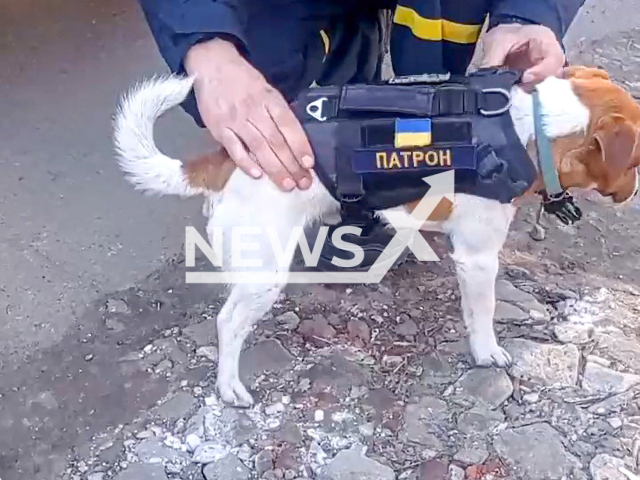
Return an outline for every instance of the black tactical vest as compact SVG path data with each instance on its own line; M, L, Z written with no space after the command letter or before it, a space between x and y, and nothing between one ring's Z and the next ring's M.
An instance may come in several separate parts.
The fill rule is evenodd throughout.
M509 113L511 88L520 80L520 73L503 69L485 69L469 75L435 83L413 83L357 84L306 89L296 100L292 106L306 131L314 150L316 173L330 193L340 202L368 211L390 208L420 199L431 188L422 178L449 170L455 170L455 193L466 193L507 203L524 193L534 182L538 171L516 133Z

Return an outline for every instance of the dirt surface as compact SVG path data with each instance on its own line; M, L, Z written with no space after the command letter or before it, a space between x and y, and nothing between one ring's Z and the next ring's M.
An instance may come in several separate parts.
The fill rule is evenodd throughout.
M248 411L221 406L214 392L216 340L214 322L225 293L208 286L184 285L185 267L178 254L182 225L157 229L165 215L202 227L198 203L188 208L173 202L142 200L122 185L122 196L113 194L116 216L75 239L73 225L54 224L65 248L50 248L40 235L28 244L50 260L51 275L27 291L3 279L3 289L21 301L7 303L2 326L7 355L0 356L0 479L39 479L92 480L306 478L338 480L355 478L390 479L626 479L619 467L638 473L640 341L637 319L640 306L640 211L635 204L616 210L591 197L579 198L586 218L577 227L560 227L551 219L543 242L530 238L532 209L522 209L503 255L496 326L501 341L517 360L510 370L474 369L465 340L454 273L443 239L431 239L445 260L437 264L409 263L389 274L379 286L290 287L270 316L253 332L242 358L244 376L259 403ZM605 34L584 23L585 40L573 29L571 61L603 66L630 89L640 93L640 32L622 11ZM87 253L90 266L80 276L69 252L76 245L89 252L96 232L107 231L118 218L125 237L106 240L145 257L119 253L109 266ZM34 204L50 206L52 211L32 209L43 224L67 203L49 202L45 193L68 196L77 209L68 214L76 224L91 217L82 198L93 198L89 188L53 183ZM14 227L25 194L15 181L6 188L1 219L9 226L8 246L39 231L35 223L27 223L28 235ZM111 111L107 100L141 73L129 64L104 98L89 110ZM30 144L28 131L22 138L5 124L10 154ZM7 271L21 273L15 250L0 250ZM148 275L142 265L161 250L167 253L159 268ZM12 179L26 173L23 160L3 163ZM26 330L10 305L29 306L33 300ZM45 146L56 134L50 115L39 141ZM142 61L152 45L141 48L136 38L131 53ZM21 109L32 116L18 119L23 125L32 125L38 109ZM108 153L107 133L95 141ZM585 19L600 18L591 5ZM42 93L44 86L34 78L32 88ZM34 349L12 343L15 335ZM76 164L62 162L57 168L72 170ZM179 114L168 127L186 122ZM96 173L90 160L86 179ZM66 136L55 147L64 153ZM143 210L128 211L145 201ZM116 171L105 174L116 183ZM133 226L142 217L150 222ZM83 116L77 125L92 121ZM92 295L81 294L92 285Z

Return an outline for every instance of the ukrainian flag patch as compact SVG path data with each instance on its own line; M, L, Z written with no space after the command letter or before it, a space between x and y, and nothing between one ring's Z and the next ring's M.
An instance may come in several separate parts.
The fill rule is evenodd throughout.
M432 139L432 128L431 119L426 118L406 119L397 118L395 121L394 144L395 148L412 147L419 147L430 146Z

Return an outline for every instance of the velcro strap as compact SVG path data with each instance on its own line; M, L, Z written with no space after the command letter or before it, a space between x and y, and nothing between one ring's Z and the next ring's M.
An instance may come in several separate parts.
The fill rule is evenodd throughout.
M441 86L436 89L432 115L454 115L475 114L478 110L478 92L467 87L455 85L456 86Z
M346 203L354 203L360 201L365 193L361 176L352 169L350 158L353 151L353 145L361 145L361 132L358 124L354 122L352 123L347 122L337 130L338 140L335 154L336 164L336 195L339 201Z
M339 110L346 113L369 112L385 113L401 115L430 116L442 116L451 115L474 114L478 112L478 92L465 85L451 85L435 87L427 86L364 85L348 85L343 88L339 106Z
M442 117L433 119L432 124L432 145L472 144L473 140L472 125L471 118L465 117L450 118ZM394 145L395 124L396 117L392 118L367 120L361 122L362 128L363 147L391 146Z

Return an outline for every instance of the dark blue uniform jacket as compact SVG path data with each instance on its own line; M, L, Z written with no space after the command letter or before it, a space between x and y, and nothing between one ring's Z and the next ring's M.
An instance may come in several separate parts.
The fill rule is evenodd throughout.
M233 41L247 57L289 101L313 81L323 84L373 80L379 61L379 38L378 13L382 8L393 11L393 26L390 45L395 75L412 75L426 73L464 73L468 67L485 18L489 16L491 26L501 23L523 23L542 24L552 29L560 41L585 0L178 0L139 0L162 56L173 72L184 73L183 63L187 50L196 43L217 37L222 37ZM185 105L186 110L202 125L192 97Z

